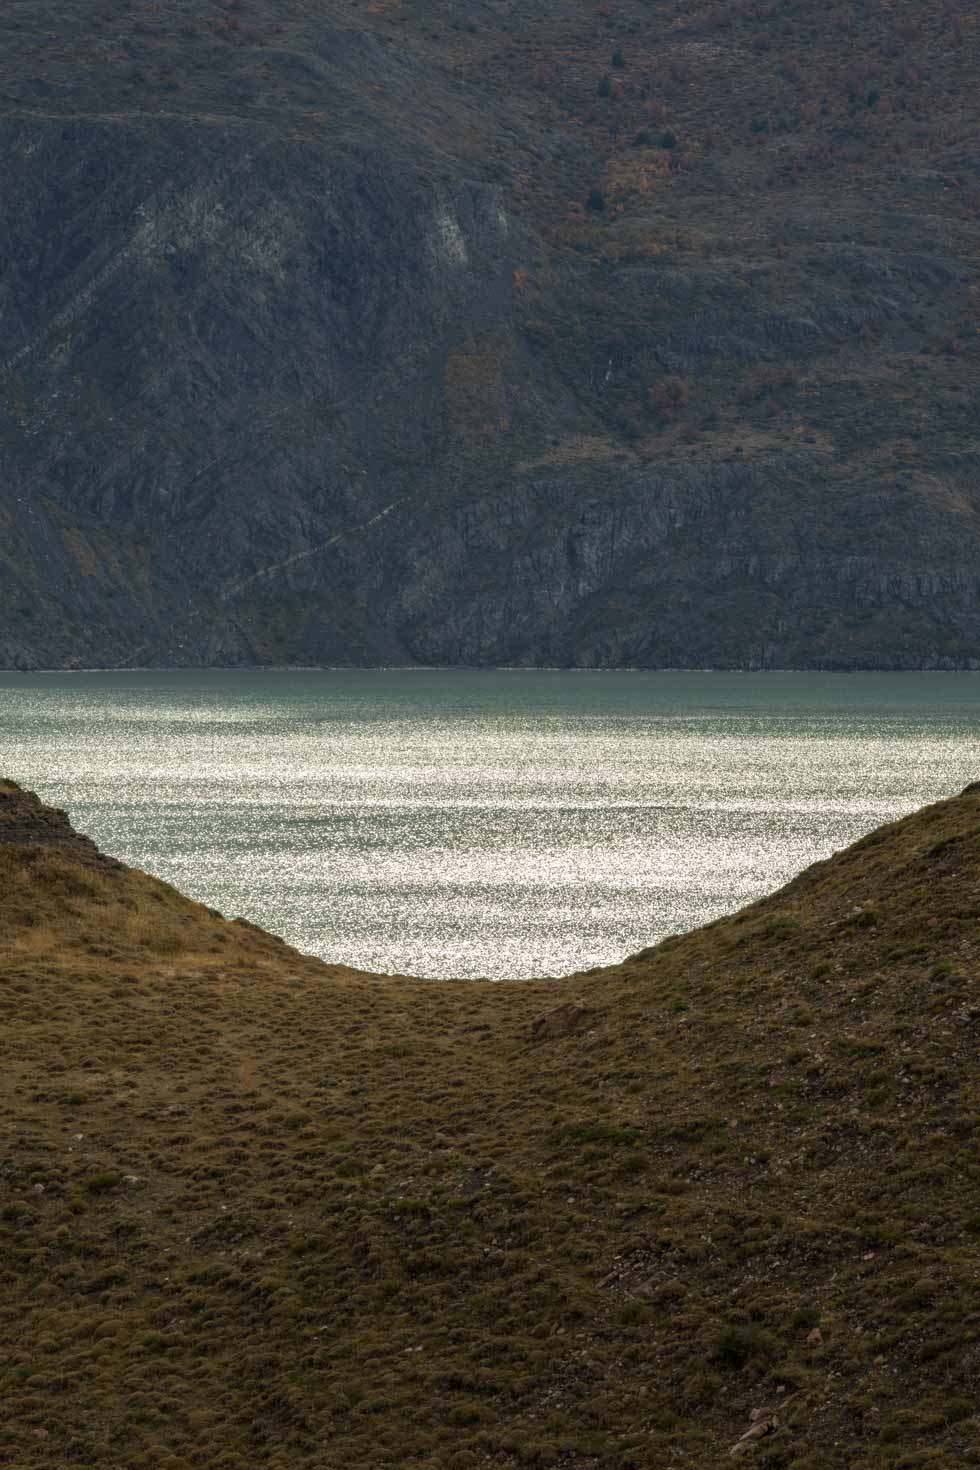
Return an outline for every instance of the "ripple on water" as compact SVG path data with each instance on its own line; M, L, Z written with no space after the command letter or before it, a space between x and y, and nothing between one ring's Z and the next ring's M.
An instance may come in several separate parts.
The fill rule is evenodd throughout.
M186 672L0 676L0 768L61 806L105 848L229 914L244 914L310 952L373 970L443 976L559 974L605 962L739 907L883 821L961 788L979 772L980 677L967 675L767 675L432 671Z

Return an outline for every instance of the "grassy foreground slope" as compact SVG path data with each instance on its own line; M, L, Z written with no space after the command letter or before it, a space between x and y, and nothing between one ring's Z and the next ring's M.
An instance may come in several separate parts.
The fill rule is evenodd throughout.
M0 841L0 993L3 1045L0 1178L0 1466L243 1470L315 1466L447 1470L548 1465L616 1470L720 1466L740 1439L748 1464L808 1470L980 1465L976 1412L980 1354L980 1136L978 1121L980 786L872 834L745 911L601 971L560 981L497 984L432 982L367 976L307 959L253 928L224 920L148 876L105 863L70 840ZM529 1024L542 1009L580 996L592 1010L573 1034L533 1043ZM0 813L26 809L27 795L0 784Z

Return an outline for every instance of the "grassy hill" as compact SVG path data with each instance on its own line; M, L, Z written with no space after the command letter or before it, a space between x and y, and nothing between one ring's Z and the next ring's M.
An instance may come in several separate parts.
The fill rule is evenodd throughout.
M150 877L103 861L16 786L0 785L0 1001L3 1030L0 1297L0 1465L23 1470L83 1465L155 1470L351 1467L434 1470L559 1466L572 1470L708 1470L738 1455L767 1470L954 1470L980 1461L976 1408L980 1357L979 786L881 829L744 911L603 970L549 982L429 982L328 968L241 922L229 922ZM531 1039L540 1012L580 998L589 1011L571 1034Z

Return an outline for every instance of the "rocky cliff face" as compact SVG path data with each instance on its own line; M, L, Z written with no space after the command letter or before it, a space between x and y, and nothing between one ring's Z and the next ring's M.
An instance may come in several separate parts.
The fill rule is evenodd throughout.
M814 121L782 125L775 88L787 67L740 28L728 39L723 87L710 17L625 10L601 21L577 2L544 17L526 3L460 18L431 6L310 7L281 21L271 7L188 3L164 19L151 6L78 4L68 15L54 1L10 7L0 81L4 213L0 273L0 666L429 662L684 665L974 666L980 658L980 455L975 430L980 357L973 272L979 234L970 192L980 161L957 134L971 68L972 30L948 60L943 33L922 37L944 79L942 129L923 128L917 102L883 116L834 93L833 16L792 36L830 96ZM734 79L768 97L765 124L746 138ZM594 83L618 38L622 77L601 101ZM670 133L629 131L670 94ZM873 58L888 51L874 27L859 42ZM33 55L44 26L64 42Z

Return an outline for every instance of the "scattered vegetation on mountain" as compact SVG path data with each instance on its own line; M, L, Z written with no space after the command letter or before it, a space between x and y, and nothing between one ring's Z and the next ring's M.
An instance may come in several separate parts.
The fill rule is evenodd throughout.
M980 392L980 158L975 127L980 28L971 7L933 0L867 5L796 0L477 0L465 10L449 0L11 0L0 18L0 110L5 208L0 300L10 339L0 366L0 437L6 466L0 595L0 665L371 662L958 667L980 661L977 409Z
M401 1470L560 1466L573 1470L708 1470L736 1448L765 1470L955 1470L980 1462L976 1393L980 1356L980 1115L977 884L980 871L980 787L883 828L746 910L602 970L554 982L449 983L360 975L305 958L248 925L228 922L140 872L78 863L62 845L0 841L0 1000L4 1041L0 1183L0 1380L5 1404L0 1463L25 1470L83 1465L158 1470L389 1466ZM573 1030L531 1026L540 1013L583 998L588 1010ZM25 799L6 786L0 806Z

